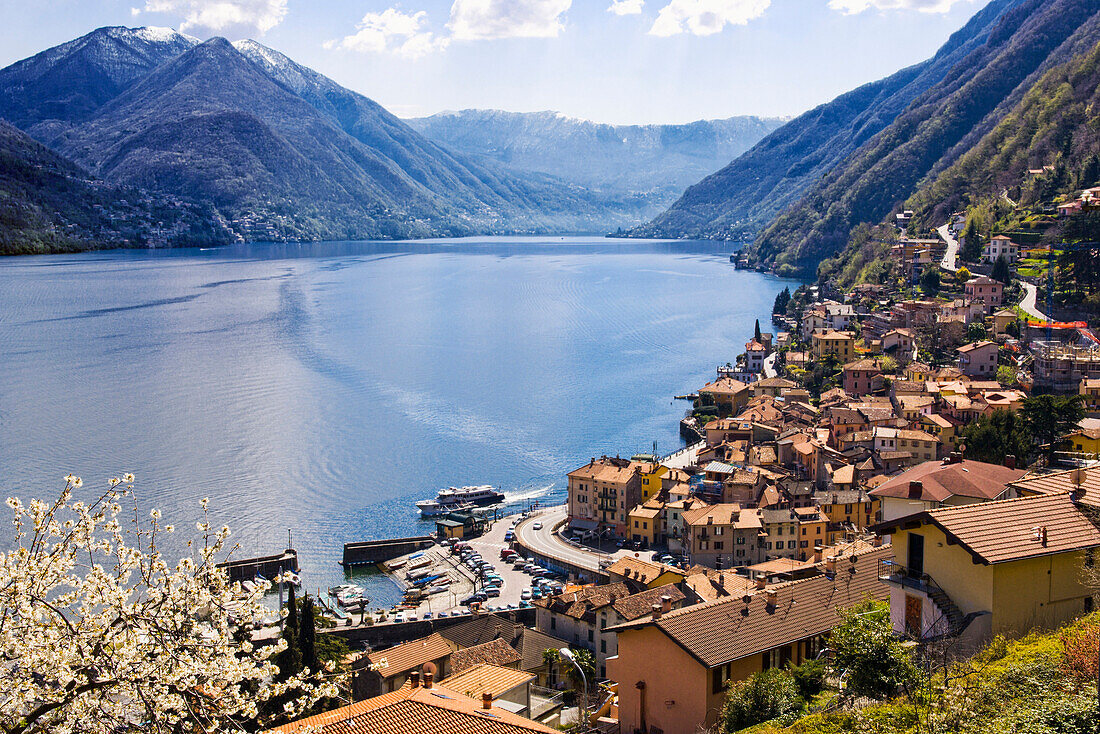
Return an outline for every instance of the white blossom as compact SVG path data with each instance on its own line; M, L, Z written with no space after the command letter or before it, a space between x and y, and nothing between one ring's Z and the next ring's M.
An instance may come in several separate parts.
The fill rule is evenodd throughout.
M154 510L152 528L122 526L122 501L128 501L133 474L126 474L93 503L71 502L71 490L81 487L81 479L69 474L63 494L54 502L7 500L16 534L12 548L0 554L0 663L4 691L0 697L0 730L8 734L110 734L127 731L186 731L214 733L266 727L283 708L286 716L298 716L321 698L338 695L335 678L306 680L303 674L280 681L273 657L284 645L254 646L251 635L279 620L279 614L262 606L263 592L246 593L216 566L228 556L228 527L211 534L207 523L200 523L204 542L187 544L191 552L172 566L155 546L160 513Z

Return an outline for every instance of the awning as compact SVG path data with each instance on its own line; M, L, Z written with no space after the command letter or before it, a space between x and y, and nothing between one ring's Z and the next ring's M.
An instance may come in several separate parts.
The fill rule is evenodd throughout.
M594 520L579 518L570 519L569 527L573 529L592 531L598 529L598 521Z

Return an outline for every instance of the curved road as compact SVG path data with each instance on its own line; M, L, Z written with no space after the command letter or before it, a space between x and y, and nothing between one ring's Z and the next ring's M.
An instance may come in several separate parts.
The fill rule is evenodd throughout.
M1048 321L1047 316L1037 309L1037 287L1030 283L1024 281L1020 281L1021 286L1025 289L1025 295L1019 304L1021 309L1029 315L1040 321Z
M947 270L955 273L958 269L957 256L958 258L959 242L951 235L949 224L945 224L937 230L942 239L946 242L947 246L945 255L941 263L942 267Z
M559 559L577 567L598 571L600 562L609 556L567 543L552 532L553 528L567 519L567 510L565 506L561 506L523 520L515 529L517 537L524 547L528 548L534 552L552 558ZM542 528L536 531L533 527L535 523L542 523Z

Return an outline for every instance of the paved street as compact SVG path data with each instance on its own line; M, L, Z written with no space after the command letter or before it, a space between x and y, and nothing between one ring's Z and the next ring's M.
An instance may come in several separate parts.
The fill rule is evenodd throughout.
M1037 309L1037 286L1020 280L1021 285L1025 291L1025 295L1020 304L1020 308L1027 314L1040 321L1048 321L1047 315Z
M958 270L958 260L959 242L951 235L949 225L945 224L937 230L940 236L947 244L946 252L941 264L943 268L949 271L954 272Z
M554 526L564 521L568 515L565 505L545 511L539 515L523 521L517 526L517 533L522 543L535 552L563 560L578 567L594 570L599 570L599 562L608 556L583 548L566 543L551 532ZM537 530L533 527L537 524L541 524L541 529Z

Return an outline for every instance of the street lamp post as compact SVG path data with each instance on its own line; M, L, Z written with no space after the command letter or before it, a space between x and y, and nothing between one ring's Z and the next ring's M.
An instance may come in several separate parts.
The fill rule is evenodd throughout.
M581 713L581 721L587 728L587 680L583 669L575 657L572 651L567 647L563 647L559 651L560 656L569 661L581 674L583 687L580 711Z

